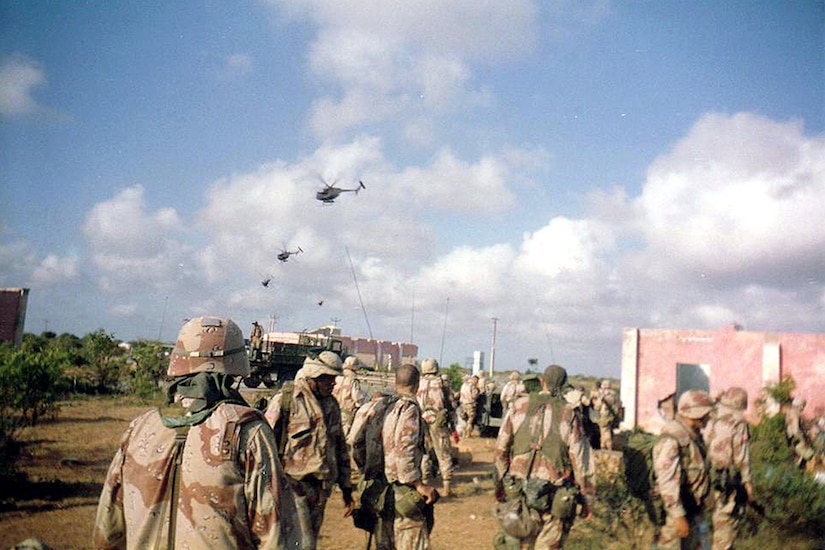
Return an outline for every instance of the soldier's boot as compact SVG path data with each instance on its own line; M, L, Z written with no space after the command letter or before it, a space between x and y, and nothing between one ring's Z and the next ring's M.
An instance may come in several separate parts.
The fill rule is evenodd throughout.
M444 480L443 482L442 493L441 497L442 496L446 498L453 497L455 496L455 494L452 490L451 485L451 481L449 480Z

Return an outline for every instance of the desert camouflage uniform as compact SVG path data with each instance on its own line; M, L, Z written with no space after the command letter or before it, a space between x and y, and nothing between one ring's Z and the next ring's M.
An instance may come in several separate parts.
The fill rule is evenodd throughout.
M433 374L426 374L421 378L416 398L420 407L425 431L425 447L426 451L422 460L423 482L429 483L432 466L429 451L434 449L443 481L448 482L452 479L453 468L450 437L452 431L448 421L452 415L449 397L440 376Z
M292 400L287 427L287 441L282 460L284 470L289 478L296 500L304 541L303 549L315 549L323 520L326 503L336 483L344 491L351 491L349 452L341 426L341 414L337 401L331 396L318 398L309 387L306 379L296 378L292 392ZM271 426L275 426L280 417L283 392L274 396L265 414Z
M237 404L221 403L205 421L190 428L182 451L175 533L175 548L237 548L298 549L301 543L294 500L277 458L277 448L271 429L257 411ZM163 425L159 410L153 410L143 414L131 422L110 465L99 503L93 538L95 548L104 549L125 548L138 550L168 547L169 519L169 474L172 468L176 431Z
M464 430L464 437L470 437L474 428L478 398L480 394L477 384L472 382L472 377L462 384L459 394L459 399L462 411L466 419Z
M357 410L365 402L365 396L361 389L360 383L354 371L348 369L344 369L343 374L336 382L333 394L339 404L341 413L343 432L345 436L349 433Z
M352 458L366 482L376 480L380 483L386 483L383 438L382 439L383 421L387 410L392 403L391 399L377 392L371 400L359 408L355 416L347 441L352 450ZM376 550L393 550L393 521L394 509L392 514L384 520L379 521L373 533Z
M539 426L543 427L539 441L543 441L552 428L554 422L558 422L561 439L567 444L571 470L562 471L541 452L536 452L528 477L546 480L559 487L568 481L579 484L585 492L590 492L593 465L590 460L589 444L584 436L580 423L572 408L565 401L560 419L553 418L554 411L552 406L545 406L530 417L527 416L530 400L529 394L518 397L505 416L495 444L495 457L494 461L497 479L503 479L506 474L521 481L527 478L532 452L514 455L512 451L515 435L523 423L528 422L533 433L538 434ZM575 518L564 520L555 517L549 512L540 513L542 528L535 539L522 539L520 543L521 549L531 549L562 548Z
M714 506L712 516L714 550L728 550L732 548L740 529L747 502L747 494L743 485L751 482L749 447L749 428L741 410L726 406L720 403L717 407L717 414L707 428L708 456L715 479L712 485Z
M597 422L599 429L600 449L613 450L613 427L618 415L619 401L615 390L609 387L601 387L595 393L591 402L593 406L598 414Z
M709 472L704 445L700 434L682 422L677 414L677 418L665 424L653 449L653 467L656 478L656 490L662 499L665 513L665 523L657 534L657 548L690 549L697 548L704 524L703 512L705 500L710 492ZM674 523L677 517L685 517L691 525L690 536L686 539L680 539L675 529ZM683 495L681 489L683 475L688 493Z
M385 461L385 475L388 482L396 486L396 495L398 495L397 485L413 486L422 481L421 464L424 453L424 434L419 406L413 396L402 395L387 411L383 428L383 441ZM427 521L423 514L413 517L402 517L396 513L394 524L394 537L397 550L424 550L429 548L429 531Z
M510 408L520 394L524 394L525 392L524 386L517 380L508 380L501 389L500 399L505 412Z

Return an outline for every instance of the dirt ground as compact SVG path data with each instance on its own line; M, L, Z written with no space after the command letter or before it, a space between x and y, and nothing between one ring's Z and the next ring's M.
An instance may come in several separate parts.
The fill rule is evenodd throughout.
M28 538L38 538L56 550L89 548L97 501L104 477L119 440L130 420L149 407L121 399L89 399L64 403L57 421L48 423L26 430L20 437L26 444L20 464L20 469L28 475L30 483L16 490L13 500L0 503L0 549L6 549ZM491 476L493 439L473 438L460 442L461 464L454 476L455 498L441 500L436 506L436 524L431 538L433 550L472 550L491 547L491 540L496 530L496 523L492 515L493 501ZM355 528L350 518L344 518L340 493L334 493L328 504L319 546L323 550L348 550L366 547L366 533Z

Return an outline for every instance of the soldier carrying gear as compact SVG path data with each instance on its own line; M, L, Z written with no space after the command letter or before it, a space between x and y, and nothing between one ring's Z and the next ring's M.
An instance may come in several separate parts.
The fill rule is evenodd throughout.
M422 363L421 368L423 375L418 387L416 398L421 409L424 422L425 440L426 451L422 460L423 482L429 483L433 465L430 455L431 450L435 453L442 478L443 488L443 496L447 497L452 496L451 482L453 467L450 437L453 430L451 419L453 415L452 404L449 393L438 373L439 366L437 360L433 358L427 358Z
M302 542L293 495L277 457L277 444L262 415L249 406L233 386L235 377L249 375L249 366L241 329L230 318L198 317L188 321L181 329L166 372L172 380L168 393L168 403L176 405L170 410L151 409L131 422L110 465L100 498L93 536L93 547L135 549L188 547L221 548L297 548ZM220 499L203 498L203 494L220 494Z
M250 337L250 341L252 356L252 360L260 360L264 334L262 326L257 321L253 321Z
M712 524L713 528L713 548L723 550L731 549L739 533L747 504L754 502L753 490L751 480L749 446L749 424L744 418L744 412L747 408L748 394L742 387L731 387L722 393L718 402L716 413L705 429L708 455L711 468L711 485L713 496Z
M472 434L475 425L478 400L480 393L478 386L478 377L474 375L465 380L460 389L459 397L462 414L465 420L463 438L469 438Z
M342 422L345 438L347 435L352 425L355 414L358 408L364 404L366 398L356 374L356 370L358 365L358 360L356 356L348 356L343 364L343 375L337 378L333 391L333 395L338 402L341 410Z
M525 392L523 384L520 383L520 374L516 371L512 371L507 382L503 387L500 395L500 399L503 406L505 414L513 404L518 395Z
M596 414L595 421L599 428L600 449L613 450L613 430L618 426L618 422L620 418L620 405L618 397L616 393L610 386L610 381L605 379L600 382L599 389L594 392L591 400L591 404Z
M704 516L705 502L710 492L710 478L705 448L700 431L710 417L714 404L706 392L698 390L690 390L683 393L678 400L676 417L664 425L653 449L653 468L656 480L656 490L661 497L665 515L664 524L659 527L654 541L658 548L680 548L694 548L708 543L708 529Z
M589 517L590 513L587 500L593 493L591 479L593 469L589 459L589 444L583 436L579 420L572 407L563 398L562 393L567 377L566 370L556 364L546 368L541 380L541 392L520 396L503 420L495 446L496 500L504 506L498 509L507 511L510 503L522 498L538 523L529 533L517 533L509 526L506 515L500 517L502 530L495 538L496 549L525 547L562 548L575 519L577 505L582 505L582 516Z
M265 416L272 426L277 439L284 442L280 453L283 465L295 495L301 529L304 539L303 550L315 550L323 519L326 504L335 484L341 489L345 506L345 517L351 516L354 506L350 476L350 457L342 426L340 408L332 393L336 377L341 375L342 365L340 357L332 351L323 351L319 354L307 356L292 385L284 387L281 392L274 396L267 409Z

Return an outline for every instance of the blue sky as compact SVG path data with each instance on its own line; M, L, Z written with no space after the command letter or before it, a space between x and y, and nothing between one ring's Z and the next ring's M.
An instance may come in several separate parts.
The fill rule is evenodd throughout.
M421 355L462 363L476 348L489 353L493 317L497 318L496 366L525 369L528 358L559 362L575 373L618 376L622 327L715 329L735 321L749 330L825 331L825 62L825 11L821 2L530 2L427 1L405 4L375 1L135 2L0 2L0 285L31 288L26 330L84 333L103 327L121 339L174 337L181 320L199 314L228 314L245 327L274 318L278 330L297 330L337 322L347 334L418 343ZM350 187L362 178L368 189L324 206L313 199L322 178ZM282 264L274 258L280 250L300 246L305 252ZM370 325L358 299L346 251L351 257Z

